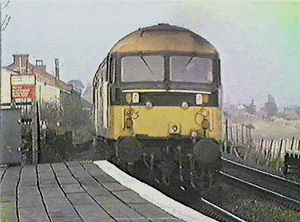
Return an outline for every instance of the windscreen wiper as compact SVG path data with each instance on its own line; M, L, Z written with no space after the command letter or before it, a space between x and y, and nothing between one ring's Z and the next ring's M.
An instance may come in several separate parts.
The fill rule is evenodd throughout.
M185 72L187 68L187 67L190 63L192 60L196 55L193 55L193 57L192 55L185 66L183 73L184 72Z
M153 73L147 62L145 60L143 56L142 57L142 53L139 53L139 55L142 60L147 67L150 72Z

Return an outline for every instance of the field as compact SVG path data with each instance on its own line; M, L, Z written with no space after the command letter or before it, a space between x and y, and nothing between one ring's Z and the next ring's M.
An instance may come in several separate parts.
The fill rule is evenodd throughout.
M280 118L273 117L271 120L267 120L267 119L257 115L252 115L242 110L228 110L229 118L229 122L233 124L251 124L255 127L252 131L252 139L259 139L263 138L270 139L285 139L295 137L300 137L300 120L287 120Z

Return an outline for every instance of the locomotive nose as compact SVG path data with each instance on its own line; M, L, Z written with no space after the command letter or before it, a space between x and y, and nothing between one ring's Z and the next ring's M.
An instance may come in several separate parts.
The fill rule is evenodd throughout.
M216 160L220 158L220 145L213 141L208 139L202 139L195 144L193 148L194 155L196 160L199 160L200 163L205 165L208 164L215 162Z

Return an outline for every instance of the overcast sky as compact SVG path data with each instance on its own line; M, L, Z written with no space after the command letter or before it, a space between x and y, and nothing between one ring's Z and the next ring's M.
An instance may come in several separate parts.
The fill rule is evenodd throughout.
M35 1L15 0L10 3L3 13L11 16L11 22L4 32L3 41L3 64L8 66L12 61L12 54L21 53L29 53L32 64L37 59L43 59L47 65L47 69L51 74L54 69L54 58L59 58L61 65L61 75L63 80L80 79L85 85L90 82L99 64L114 44L123 36L139 28L160 23L169 23L187 28L199 34L215 45L219 52L222 62L222 72L226 98L235 103L249 103L252 97L260 105L265 102L268 94L272 94L281 105L292 104L300 104L300 55L299 20L300 2L234 2L230 3L222 2L195 2L136 1L126 2L108 1L64 0L66 1L43 0Z

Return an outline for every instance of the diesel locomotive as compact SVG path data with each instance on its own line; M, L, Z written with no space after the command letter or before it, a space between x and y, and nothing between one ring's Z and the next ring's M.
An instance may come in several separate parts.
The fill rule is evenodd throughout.
M197 34L187 29L167 24L160 24L138 29L119 40L112 48L100 65L93 79L93 113L96 136L93 145L109 158L129 166L135 166L145 175L153 177L153 180L169 186L173 180L196 188L200 188L210 183L215 174L220 168L220 146L222 139L222 98L219 55L214 46Z

